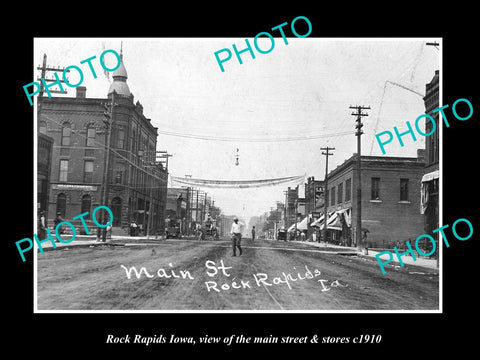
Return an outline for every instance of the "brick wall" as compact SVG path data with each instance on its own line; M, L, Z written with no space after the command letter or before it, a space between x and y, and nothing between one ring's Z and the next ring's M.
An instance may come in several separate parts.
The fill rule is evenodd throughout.
M397 241L402 243L409 239L414 239L423 233L423 217L420 213L420 188L421 180L425 163L414 158L362 157L362 227L368 228L367 241L371 246L378 247L388 246ZM352 231L356 226L357 207L356 178L356 164L355 157L351 157L329 174L328 185L329 193L334 187L336 195L336 201L332 206L329 198L328 212L332 212L341 209L352 209ZM380 196L378 200L371 198L371 191L372 177L380 178L379 187ZM408 196L407 201L400 201L400 179L408 179ZM346 180L351 178L351 201L346 200ZM343 187L342 202L338 203L338 186L341 182Z
M423 172L423 165L411 168L377 169L367 169L362 172L362 226L370 230L366 241L377 244L375 246L386 246L395 241L404 242L409 239L414 239L423 233L423 217L420 213L420 185ZM380 178L380 200L371 200L371 178L376 177ZM404 178L409 180L408 191L408 201L400 201L400 178ZM356 215L354 205L353 214L354 218Z

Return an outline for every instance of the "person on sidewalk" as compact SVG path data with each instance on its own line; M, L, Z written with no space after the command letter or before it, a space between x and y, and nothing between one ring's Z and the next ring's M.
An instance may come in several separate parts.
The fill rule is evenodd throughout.
M43 239L42 240L46 238L47 220L46 221L45 211L41 210L38 219L38 227L37 232L39 239Z
M239 252L239 256L243 255L242 254L241 241L241 226L238 222L238 218L236 217L235 217L231 227L232 245L232 249L233 251L232 256L236 256L236 249L238 246Z
M54 227L55 231L57 229L57 225L63 222L64 222L64 220L61 216L61 212L57 212L56 217L54 220ZM64 234L65 231L62 225L58 230L59 235ZM55 239L55 242L59 242L59 240L57 239Z
M251 231L252 235L252 241L256 240L255 239L255 226L253 226Z

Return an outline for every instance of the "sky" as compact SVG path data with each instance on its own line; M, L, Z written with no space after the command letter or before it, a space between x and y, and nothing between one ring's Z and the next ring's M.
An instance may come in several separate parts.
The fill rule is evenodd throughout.
M145 115L158 130L157 150L165 150L173 155L169 160L170 175L182 177L189 173L193 178L223 180L252 180L304 175L323 180L325 172L325 156L321 156L321 147L334 147L333 155L329 157L329 170L333 170L356 152L355 119L349 106L363 105L371 108L363 118L362 155L416 157L417 149L425 147L424 137L417 136L417 141L404 137L404 148L396 141L386 146L386 155L382 154L374 135L385 130L393 131L393 126L406 130L406 121L413 123L425 110L423 99L425 88L441 65L441 52L425 42L442 41L437 38L392 38L366 39L292 37L285 44L282 38L276 38L273 50L267 54L260 54L254 47L255 59L247 52L242 54L243 64L239 64L232 49L234 43L239 50L246 47L245 38L36 38L34 42L34 65L39 66L46 52L48 66L78 65L84 72L83 86L87 86L87 98L106 98L111 79L105 77L98 59L105 49L123 50L123 61L128 74L127 84L134 96L143 106ZM237 190L205 189L225 214L236 215L247 220L276 206L276 201L284 201L283 191L294 183L261 188ZM221 71L213 53L228 47L233 54L231 59L223 64L225 72ZM93 77L87 65L79 62L93 56L98 57L92 61L98 77ZM110 53L104 57L107 66L115 66L115 58ZM260 49L269 49L269 39L261 39ZM75 88L67 88L68 96L75 96ZM71 82L77 81L72 71ZM239 165L234 164L238 152ZM40 75L33 69L34 78Z

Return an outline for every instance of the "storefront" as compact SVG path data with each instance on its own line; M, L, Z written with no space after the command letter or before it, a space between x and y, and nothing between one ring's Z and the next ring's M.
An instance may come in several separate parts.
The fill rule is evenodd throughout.
M347 246L352 246L351 231L351 208L348 209L342 209L328 214L327 225L327 241L335 244ZM324 241L323 237L324 221L324 215L322 214L319 218L310 224L311 227L317 229L317 234L316 238L320 237Z
M426 234L430 234L434 237L436 242L438 243L438 232L432 234L432 230L439 228L439 169L426 174L422 177L421 190L421 212L424 216L424 225Z

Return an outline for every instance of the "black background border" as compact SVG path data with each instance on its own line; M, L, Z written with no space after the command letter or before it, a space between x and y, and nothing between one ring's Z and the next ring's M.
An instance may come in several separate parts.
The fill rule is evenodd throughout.
M268 353L296 354L300 356L305 351L320 355L330 351L338 354L346 350L380 356L399 353L405 356L429 355L461 345L462 352L474 347L475 335L469 328L469 321L475 313L476 271L475 263L478 252L478 216L472 206L477 200L474 147L478 114L478 89L475 94L472 87L478 83L476 50L478 46L473 37L475 25L472 12L477 11L464 5L445 9L437 4L422 8L404 3L370 9L363 4L353 7L344 3L336 9L326 7L322 4L298 9L277 4L266 11L240 3L194 9L184 3L184 9L176 11L153 4L132 8L116 4L114 9L101 9L84 6L72 9L60 8L45 12L38 9L24 11L19 29L5 29L4 33L11 35L7 43L6 66L16 69L7 71L9 79L3 96L8 113L4 121L7 126L3 143L6 162L4 190L7 194L4 214L6 275L8 290L2 294L8 305L4 308L8 321L3 322L7 334L6 345L22 353L29 348L39 355L47 354L53 358L74 355L100 354L145 357L150 355L157 357L166 351L198 353L205 351L213 354L222 351L248 352L264 350ZM449 249L444 248L443 298L444 314L210 314L33 314L33 258L27 256L27 263L21 263L14 241L32 236L33 172L33 108L29 106L22 86L32 81L33 37L230 37L249 38L300 15L308 17L314 27L310 37L443 37L443 104L451 104L459 98L468 98L474 106L473 118L463 122L452 119L450 128L443 128L443 224L452 224L457 218L468 218L475 228L474 236L465 242L453 240ZM136 334L151 336L162 333L183 336L228 336L232 334L251 336L301 336L317 334L321 336L356 336L362 334L382 334L381 344L347 345L240 345L229 347L222 345L185 346L175 345L105 345L106 334ZM57 23L52 18L63 19Z

